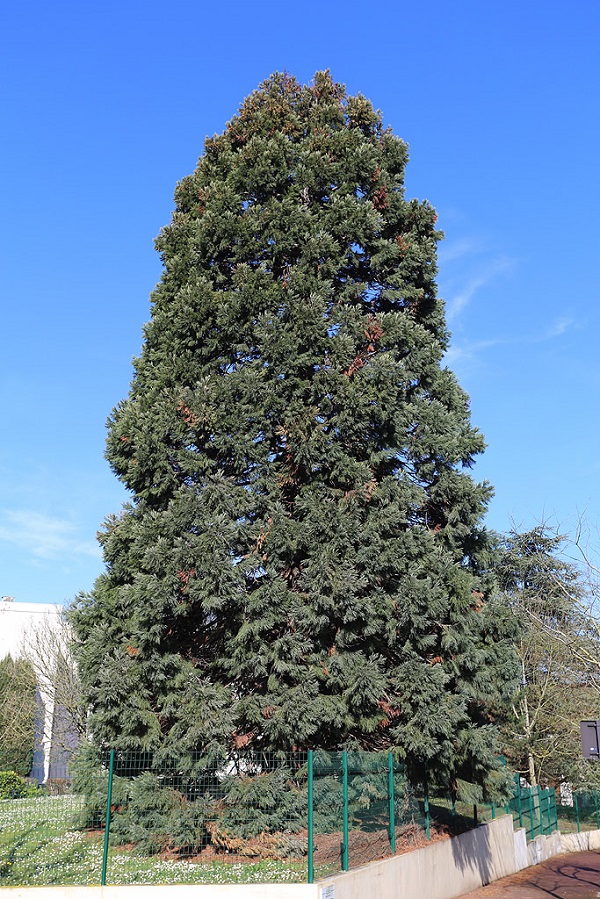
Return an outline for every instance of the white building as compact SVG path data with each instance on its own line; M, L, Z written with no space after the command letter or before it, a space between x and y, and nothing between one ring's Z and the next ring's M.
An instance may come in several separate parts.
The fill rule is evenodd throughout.
M59 632L61 625L61 614L63 607L57 604L16 602L13 596L2 596L0 603L0 659L10 654L14 659L23 656L29 635L44 627ZM37 692L38 697L39 717L36 723L36 743L32 776L45 782L50 775L52 737L55 726L55 710L54 692L38 679Z
M32 627L45 619L50 621L59 620L63 607L56 604L19 602L15 601L14 597L2 596L0 603L0 659L9 654L15 658L21 655L25 636Z

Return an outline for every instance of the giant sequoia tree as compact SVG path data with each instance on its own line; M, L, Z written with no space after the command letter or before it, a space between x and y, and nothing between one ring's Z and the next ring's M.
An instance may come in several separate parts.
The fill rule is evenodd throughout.
M483 772L492 765L493 733L487 706L512 673L510 653L493 606L487 603L487 536L480 522L491 491L466 472L484 442L469 420L468 399L442 361L447 342L443 303L436 295L436 215L429 203L405 199L403 185L407 146L389 131L364 96L351 97L324 72L309 87L276 73L248 98L222 134L208 140L195 172L177 185L173 218L156 242L165 264L130 392L110 417L107 456L115 472L132 493L132 502L107 523L101 538L107 569L72 614L80 645L80 668L92 711L91 730L98 741L110 746L182 749L193 747L392 747L417 764L428 760L446 774Z

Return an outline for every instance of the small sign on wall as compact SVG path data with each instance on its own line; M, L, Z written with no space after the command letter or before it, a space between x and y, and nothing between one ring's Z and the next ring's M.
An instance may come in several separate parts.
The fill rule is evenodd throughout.
M335 899L335 884L331 884L322 888L320 895L320 899Z

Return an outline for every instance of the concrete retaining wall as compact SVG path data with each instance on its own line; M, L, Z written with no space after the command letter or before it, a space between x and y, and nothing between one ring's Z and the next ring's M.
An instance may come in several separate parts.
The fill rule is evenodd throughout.
M593 830L580 833L566 834L561 834L561 844L563 852L570 852L594 850L600 849L600 830Z
M529 866L526 833L526 828L521 828L514 832L515 866L517 872Z
M555 832L549 835L540 835L527 844L528 862L529 865L536 865L564 851L561 845L561 836L559 832Z
M600 829L577 834L558 834L542 835L527 844L525 828L513 832L512 816L504 816L488 824L448 841L434 843L422 849L324 880L320 899L363 899L370 896L379 899L452 899L481 886L562 853L584 850L600 849Z
M440 899L452 899L497 879L513 873L517 870L512 816L506 815L452 839L433 843L429 846L321 881L320 899Z

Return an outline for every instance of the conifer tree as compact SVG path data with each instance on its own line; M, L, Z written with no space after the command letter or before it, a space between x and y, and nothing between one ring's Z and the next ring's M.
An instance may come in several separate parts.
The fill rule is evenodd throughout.
M504 621L489 602L488 540L482 521L491 488L474 482L467 471L485 443L470 421L468 399L443 361L448 342L443 303L436 294L436 213L429 203L405 198L403 184L408 149L362 95L351 96L324 71L307 87L285 74L275 74L248 97L223 133L207 140L195 172L178 183L172 220L156 240L164 265L129 395L110 417L106 457L133 497L120 514L108 520L101 539L107 569L71 614L79 642L79 666L92 711L91 731L101 744L126 748L251 747L395 748L400 756L448 776L478 776L493 767L494 733L487 703L505 689L514 669Z
M24 777L30 774L34 757L35 741L36 685L35 674L30 663L22 659L13 659L10 654L0 660L0 770L13 771Z

